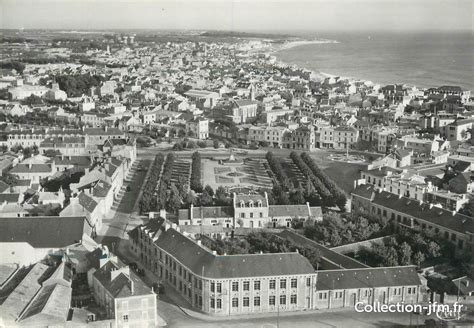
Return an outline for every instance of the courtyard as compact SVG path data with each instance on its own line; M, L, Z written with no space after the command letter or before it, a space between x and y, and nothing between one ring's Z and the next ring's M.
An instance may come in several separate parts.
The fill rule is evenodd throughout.
M265 165L266 161L263 159L242 159L242 161L230 162L220 161L212 159L203 159L202 162L203 170L202 175L203 181L203 185L210 185L214 190L221 186L229 189L236 188L266 188L270 189L273 185Z

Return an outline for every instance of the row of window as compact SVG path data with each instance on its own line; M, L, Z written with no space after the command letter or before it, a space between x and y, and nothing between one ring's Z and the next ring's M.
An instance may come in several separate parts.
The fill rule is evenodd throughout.
M287 303L287 295L280 295L279 298L279 305L286 305ZM253 298L253 303L255 307L257 307L261 305L261 296L257 296ZM242 300L242 306L245 307L249 307L250 305L250 297L243 297ZM272 306L276 305L276 296L271 295L273 296L269 296L268 301L268 305ZM239 298L232 298L232 308L238 308L239 306ZM290 294L290 304L297 304L297 296L296 294L292 294L291 296ZM220 299L217 299L217 308L220 309L222 304ZM214 299L211 299L211 307L212 309L214 304Z
M210 291L220 293L222 292L222 283L218 283L210 282ZM250 281L242 281L242 291L250 291ZM280 279L279 283L280 289L287 289L287 279ZM232 284L232 291L235 292L239 291L240 286L240 282L234 281ZM276 289L276 281L277 280L273 279L268 281L268 289ZM298 279L294 278L290 280L290 288L297 288L298 284ZM261 281L253 281L253 290L261 290ZM310 283L310 278L308 278L307 285Z

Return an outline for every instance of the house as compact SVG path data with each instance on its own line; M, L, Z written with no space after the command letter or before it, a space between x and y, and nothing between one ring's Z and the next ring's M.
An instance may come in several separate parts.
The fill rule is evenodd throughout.
M220 97L219 93L211 91L194 89L192 89L184 93L184 96L191 100L196 102L198 108L212 108L216 106L217 102L220 98Z
M105 308L107 317L111 319L115 319L115 327L156 327L158 319L157 314L156 294L148 287L141 280L129 267L124 265L114 256L110 253L106 247L102 246L89 253L87 257L92 266L87 274L89 285L93 293L94 298L97 304Z
M257 228L290 226L292 220L298 219L305 221L318 221L322 220L322 213L320 207L310 207L309 204L299 205L270 205L268 202L268 197L266 193L263 195L255 195L233 194L233 206L194 207L192 204L189 209L179 209L178 218L179 225L219 225L225 227L238 227Z
M232 105L231 114L232 121L237 124L246 123L249 119L257 117L258 104L260 102L256 101L244 99L242 100L235 100Z
M16 176L20 179L33 181L34 183L38 183L44 179L46 179L52 175L56 171L54 162L49 164L23 164L21 163L14 167L10 170L10 174L12 174Z
M315 149L316 144L314 127L312 125L308 126L301 126L292 131L288 131L283 135L283 139L282 143L283 148L290 149L298 150L311 151Z
M39 146L39 150L40 154L45 154L49 151L55 151L62 155L71 156L80 156L85 155L89 153L89 149L87 148L86 141L85 137L74 137L63 136L59 137L53 137L47 138L42 141Z
M1 250L0 263L16 263L20 265L29 265L37 262L43 259L48 255L61 254L62 250L72 245L80 244L85 240L90 240L91 227L88 225L85 217L10 217L8 218L0 218L0 248Z
M101 228L103 219L105 214L103 206L98 205L103 200L96 201L92 195L83 191L76 196L74 194L70 199L70 203L58 214L62 217L81 216L86 217L89 224L93 229L93 235Z
M450 141L457 141L468 140L471 136L469 135L469 131L472 131L474 121L474 117L469 119L459 119L455 121L440 128L440 132L443 137Z
M18 86L11 88L8 89L8 93L9 93L12 100L22 100L29 97L33 95L39 97L43 97L50 89L46 88L45 86L35 85L20 85L22 86Z
M199 117L187 122L186 123L186 132L187 132L189 136L194 137L201 140L206 139L209 137L209 120L202 118Z
M86 112L81 115L81 120L85 125L93 127L98 127L106 125L106 120L109 116L108 114L102 113L90 112Z

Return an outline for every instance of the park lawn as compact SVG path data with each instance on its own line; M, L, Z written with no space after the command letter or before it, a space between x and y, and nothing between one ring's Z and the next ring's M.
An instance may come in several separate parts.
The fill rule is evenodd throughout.
M322 152L316 153L312 153L310 154L313 159L320 168L339 186L347 193L350 194L354 188L354 180L359 179L360 177L360 171L367 169L367 164L345 163L346 162L331 161L328 157L329 152Z
M324 167L321 164L321 167L326 174L339 186L346 192L349 194L354 188L354 180L359 179L360 177L360 171L366 169L368 165L353 164L349 163L337 162L331 162L328 166Z

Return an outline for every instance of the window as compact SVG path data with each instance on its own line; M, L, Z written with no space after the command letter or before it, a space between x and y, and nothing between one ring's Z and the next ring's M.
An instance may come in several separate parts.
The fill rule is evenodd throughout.
M335 292L334 295L334 299L342 299L343 295L343 292L341 291L337 291L339 292Z
M327 292L320 292L318 296L319 300L323 300L327 299Z
M260 297L256 296L258 297L254 297L254 306L260 306Z
M249 297L244 297L243 300L243 306L245 307L249 307Z
M291 279L291 288L297 288L297 279Z
M254 217L254 213L252 212L249 214L251 219L252 218Z
M249 289L249 281L245 281L244 283L243 281L243 289L244 291L248 291Z
M222 299L217 299L217 309L222 309Z
M238 299L239 298L233 298L232 301L232 307L238 307L238 302L239 304Z
M294 295L291 295L290 299L290 303L293 304L297 304L297 295L293 294Z
M286 295L280 295L280 305L286 305Z
M259 214L260 218L263 218L263 212L260 212Z
M308 288L311 284L311 279L309 276L306 280L306 286L308 286Z
M254 284L254 290L260 290L260 281L255 281Z
M275 303L275 296L270 296L269 299L269 305L273 305L274 307Z
M124 322L128 322L128 314L124 315L123 316L122 318Z
M215 299L211 298L210 302L210 306L211 308L215 308Z
M241 213L240 216L241 218L245 218L245 213Z
M286 289L286 281L285 279L281 279L280 282L280 289Z
M274 280L270 280L269 283L269 289L275 289L276 285L276 281Z
M234 292L239 290L239 283L237 282L232 282L232 291L234 291Z
M221 283L217 283L217 293L221 293L222 291L222 284Z
M211 292L214 292L215 290L215 283L213 282L211 282L210 287Z

